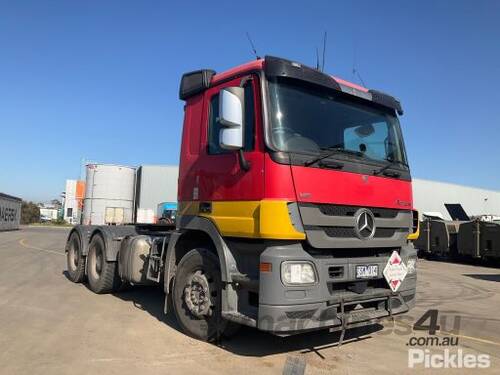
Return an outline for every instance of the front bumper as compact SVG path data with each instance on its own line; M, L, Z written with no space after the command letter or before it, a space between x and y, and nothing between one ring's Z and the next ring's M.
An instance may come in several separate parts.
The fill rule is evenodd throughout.
M269 247L261 254L260 261L272 264L272 272L261 272L259 287L259 305L257 325L259 329L282 335L287 335L300 332L325 328L332 330L337 330L375 323L379 319L386 316L404 313L415 305L416 273L407 276L398 291L393 293L381 275L389 257L368 257L336 258L325 256L313 256L304 250L300 243L290 245ZM281 280L280 270L282 261L311 261L316 267L319 280L314 286L285 286ZM379 275L374 280L355 280L355 266L378 263ZM414 247L410 245L401 249L401 256L405 263L409 256L417 256ZM342 275L339 271L332 277L331 269L342 270Z

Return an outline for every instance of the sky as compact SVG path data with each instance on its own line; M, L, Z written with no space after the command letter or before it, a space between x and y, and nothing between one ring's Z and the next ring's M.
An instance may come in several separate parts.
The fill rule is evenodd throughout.
M259 54L280 56L314 66L316 61L316 47L321 48L324 31L328 32L325 71L356 83L361 81L352 72L355 66L367 86L390 93L400 99L406 112L401 121L413 177L500 190L500 1L458 1L251 1L172 2L168 1L10 1L0 0L0 191L30 200L43 201L58 197L64 189L65 180L80 177L84 160L131 165L152 164L178 164L184 104L178 98L178 84L183 72L210 67L219 72L254 59L245 32L250 33Z

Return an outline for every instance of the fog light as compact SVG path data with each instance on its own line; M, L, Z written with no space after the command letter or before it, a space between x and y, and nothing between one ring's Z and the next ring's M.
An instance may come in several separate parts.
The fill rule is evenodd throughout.
M406 265L407 269L407 274L412 274L416 272L417 264L417 258L415 257L410 257L412 258L408 258Z
M313 264L309 262L283 262L281 266L281 276L282 280L285 285L303 285L312 284L316 283L317 279L316 272Z

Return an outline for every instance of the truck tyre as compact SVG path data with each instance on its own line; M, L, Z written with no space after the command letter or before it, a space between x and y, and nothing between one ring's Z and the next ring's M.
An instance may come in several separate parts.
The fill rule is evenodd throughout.
M77 232L73 232L70 237L67 243L67 249L66 253L67 263L67 269L68 277L72 282L76 283L80 283L84 281L85 277L85 258L82 253L80 237Z
M121 282L117 270L117 262L106 261L105 244L103 238L99 235L95 235L90 242L87 263L87 275L90 289L97 294L101 294L110 293L116 291L120 288Z
M220 268L218 258L207 249L199 248L190 251L184 255L178 265L174 279L172 301L174 312L181 329L190 336L205 341L213 341L218 339L228 331L234 331L234 324L221 318L221 305L222 285Z

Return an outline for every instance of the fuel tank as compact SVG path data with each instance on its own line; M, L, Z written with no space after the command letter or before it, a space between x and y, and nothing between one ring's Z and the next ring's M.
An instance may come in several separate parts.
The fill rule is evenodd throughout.
M119 274L122 280L127 281L135 285L153 285L154 283L147 279L147 269L149 262L149 256L151 247L153 242L151 237L146 235L140 235L136 236L125 237L122 241L118 257L118 264Z

